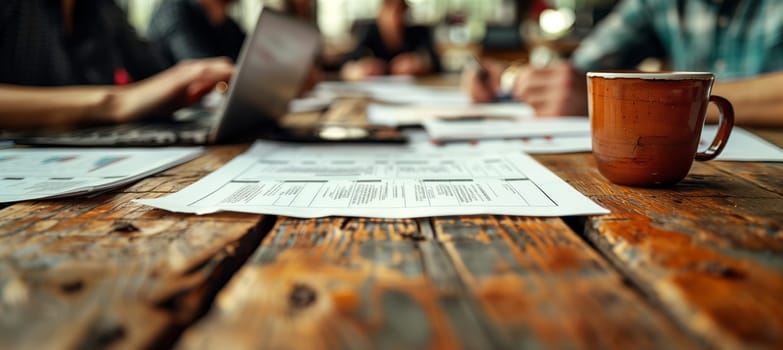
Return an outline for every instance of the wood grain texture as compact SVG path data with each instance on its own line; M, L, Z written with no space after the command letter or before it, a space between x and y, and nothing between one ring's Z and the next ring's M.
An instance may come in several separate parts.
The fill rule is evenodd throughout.
M783 273L783 198L780 193L779 174L783 173L783 165L776 163L707 162L695 164L687 178L673 187L648 189L617 186L609 183L596 172L591 158L547 156L539 158L578 189L612 211L611 215L588 218L584 233L589 240L684 329L709 346L719 348L757 348L778 349L783 347Z
M117 191L90 198L24 202L0 210L0 349L80 348L141 348L171 344L184 327L204 311L217 291L260 242L264 229L259 215L221 214L200 217L169 213L132 203L135 198L160 196L196 180L196 174L205 172L241 149L221 148L197 160L198 168L189 163Z
M492 347L492 340L485 335L444 255L431 240L421 235L416 220L381 220L334 218L303 220L280 218L252 259L220 294L213 308L204 320L186 332L180 344L180 348L260 348L293 349L435 348L439 349Z
M148 347L317 349L416 348L448 349L521 348L727 348L783 349L783 199L780 163L707 162L695 164L690 175L674 188L642 189L612 185L600 176L590 154L539 156L535 157L583 193L612 210L612 215L562 220L497 216L452 217L410 220L331 218L301 220L235 213L200 216L171 213L134 204L133 199L161 196L184 188L244 151L248 145L211 146L207 155L118 190L88 198L17 203L0 210L0 348L144 348ZM324 123L363 123L365 105L343 100L323 118ZM783 130L764 130L760 136L783 145Z
M699 348L660 313L624 284L622 277L559 219L543 219L501 216L446 218L433 219L435 232L446 248L466 286L477 299L482 310L489 316L491 328L497 331L506 348L591 348L616 349Z
M301 220L281 218L251 260L220 294L214 307L204 320L186 332L179 346L186 349L225 348L327 349L348 348L432 348L436 349L521 348L530 346L546 348L582 348L599 347L619 349L668 347L691 348L695 346L664 317L626 287L618 275L559 219L540 220L503 217L468 217L448 219L434 219L434 225L428 220L381 220L340 218Z

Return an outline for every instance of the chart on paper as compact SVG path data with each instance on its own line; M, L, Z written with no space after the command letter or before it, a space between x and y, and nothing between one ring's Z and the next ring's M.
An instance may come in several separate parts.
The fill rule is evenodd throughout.
M279 144L268 142L257 142L252 148L209 176L181 191L168 197L140 200L144 204L178 212L207 213L218 211L234 211L306 217L316 217L334 215L397 218L445 215L494 214L547 216L598 214L607 212L529 157L521 153L421 150L407 146L316 146Z
M127 184L170 167L183 163L198 156L203 152L203 148L190 148L173 147L169 148L99 148L79 149L63 148L20 148L0 150L0 203L78 195L93 194Z

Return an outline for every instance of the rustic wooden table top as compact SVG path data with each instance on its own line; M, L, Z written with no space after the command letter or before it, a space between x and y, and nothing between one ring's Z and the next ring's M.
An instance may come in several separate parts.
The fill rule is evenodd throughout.
M131 199L161 196L184 188L244 151L248 145L210 146L207 155L124 188L92 198L22 202L0 209L0 349L177 347L182 348L362 349L367 348L592 348L615 349L678 348L783 349L783 163L696 162L689 176L676 186L664 189L640 189L612 185L600 176L589 153L534 157L576 188L613 212L609 215L592 217L538 218L493 215L393 220L336 217L307 219L228 213L200 216L171 213L132 203ZM783 145L783 129L756 132L777 145Z

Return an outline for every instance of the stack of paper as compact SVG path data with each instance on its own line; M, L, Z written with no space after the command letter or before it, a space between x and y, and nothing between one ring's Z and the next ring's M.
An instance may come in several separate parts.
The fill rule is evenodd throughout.
M370 104L367 109L367 121L371 124L396 127L403 126L421 125L427 121L439 119L446 120L511 120L527 118L532 118L534 114L533 109L524 103L487 103L485 104L453 105L420 105L406 106L375 104Z
M475 140L533 137L551 138L557 136L577 136L590 134L590 121L585 117L558 117L556 118L533 118L509 120L463 120L433 119L424 121L423 125L432 139L440 141Z
M316 86L311 95L321 98L350 97L367 97L379 102L398 104L457 105L465 106L471 104L470 100L459 88L447 87L428 87L415 84L412 79L398 79L376 79L354 82L322 82Z
M9 202L38 199L91 194L103 191L136 181L142 178L197 157L203 152L203 148L173 148L155 149L151 148L135 149L131 148L109 149L80 149L52 148L46 149L21 148L0 150L0 202Z

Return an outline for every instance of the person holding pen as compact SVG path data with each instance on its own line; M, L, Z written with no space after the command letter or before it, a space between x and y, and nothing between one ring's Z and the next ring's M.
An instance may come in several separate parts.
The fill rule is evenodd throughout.
M739 125L783 126L783 81L783 2L770 0L753 1L711 0L687 1L641 0L623 0L612 11L580 45L568 61L544 67L535 67L527 65L507 65L497 62L481 62L486 73L479 74L480 68L466 69L463 73L462 86L475 101L489 102L505 89L516 99L528 103L540 116L587 115L587 94L585 73L589 71L615 69L632 69L646 57L662 57L668 62L673 70L688 71L713 71L717 78L712 93L726 97L733 103ZM710 109L708 116L712 119L717 118L717 111Z

